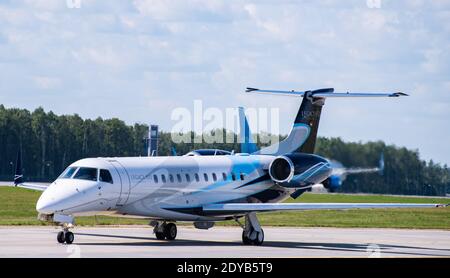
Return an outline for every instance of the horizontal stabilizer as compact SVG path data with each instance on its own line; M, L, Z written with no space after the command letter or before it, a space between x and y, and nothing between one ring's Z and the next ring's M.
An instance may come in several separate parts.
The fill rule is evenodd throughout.
M324 98L331 97L393 97L408 96L407 94L400 92L388 93L390 92L381 92L361 93L339 92L334 92L334 88L328 88L315 90L305 91L297 91L293 90L289 91L273 90L262 90L254 88L247 88L246 91L247 92L261 93L276 94L294 96L303 96L308 94L312 97Z

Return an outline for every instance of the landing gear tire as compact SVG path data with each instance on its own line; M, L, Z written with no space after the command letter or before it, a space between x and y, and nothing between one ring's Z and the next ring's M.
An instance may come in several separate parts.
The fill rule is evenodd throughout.
M57 238L58 243L62 243L61 244L65 242L65 235L63 231L60 231L59 233L58 231Z
M262 245L262 244L264 241L264 232L262 228L261 231L257 233L257 235L255 239L254 241L253 239L253 244L256 245Z
M74 240L74 234L72 232L68 231L59 231L57 235L57 239L58 243L61 243L72 244Z
M262 245L262 244L264 241L264 230L263 232L262 228L260 232L254 231L251 232L250 235L251 233L254 238L253 239L251 238L247 235L245 230L243 231L242 236L242 240L244 245L258 245L256 246ZM254 233L256 234L253 234Z
M164 230L164 234L167 240L174 240L176 238L177 234L177 228L175 224L173 223L169 223L165 225Z
M72 243L74 240L74 234L71 232L66 232L65 237L65 242L68 244L72 244Z
M264 232L260 225L255 212L252 212L245 215L245 225L243 225L239 222L238 218L235 218L236 222L243 228L242 239L243 244L246 245L261 245L264 241Z
M165 234L162 232L155 232L155 235L158 240L164 240L165 238Z
M251 245L252 243L252 242L245 234L245 229L242 233L242 241L244 245Z

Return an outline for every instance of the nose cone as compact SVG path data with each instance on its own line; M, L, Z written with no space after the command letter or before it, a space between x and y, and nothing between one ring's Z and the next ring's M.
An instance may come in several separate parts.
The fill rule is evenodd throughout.
M60 196L62 195L57 193L61 190L58 190L57 185L53 183L45 190L38 200L36 205L36 209L39 213L48 214L52 214L65 208L64 204L64 200L66 196Z
M54 198L53 199L49 193L44 191L44 192L39 199L36 205L36 209L39 213L48 214L52 214L58 211L63 209L63 208L59 203L61 202L56 202Z
M55 210L52 205L53 204L48 204L48 203L39 199L36 205L36 209L39 213L46 214L51 214L55 212Z
M94 193L95 183L84 181L75 181L67 179L68 180L58 180L51 184L42 194L36 204L36 210L40 213L44 214L65 213L75 213L79 210L82 210L84 205L92 203L97 197Z

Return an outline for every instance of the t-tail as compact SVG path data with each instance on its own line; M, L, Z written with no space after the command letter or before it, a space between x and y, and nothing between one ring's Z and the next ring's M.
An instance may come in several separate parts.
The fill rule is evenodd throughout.
M347 92L343 93L335 93L333 88L329 88L305 91L295 91L263 90L252 88L247 88L246 92L267 93L267 94L284 95L303 97L303 99L291 130L287 138L282 141L255 152L255 154L276 155L281 155L294 152L309 153L314 153L322 108L325 103L325 99L331 97L393 97L408 96L405 94L400 92L394 93L351 93Z
M321 89L313 91L306 92L303 98L301 105L294 122L294 127L301 127L308 131L308 135L303 140L304 140L297 150L292 150L297 152L306 153L314 153L320 119L322 108L325 102L325 97L313 97L317 93L333 93L334 89L330 88L328 89Z

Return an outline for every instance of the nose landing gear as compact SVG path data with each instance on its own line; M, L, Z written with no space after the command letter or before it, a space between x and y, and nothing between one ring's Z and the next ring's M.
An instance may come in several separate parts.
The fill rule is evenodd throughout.
M73 233L69 231L69 229L71 225L64 225L63 227L63 231L58 232L57 237L57 241L60 243L72 244L74 240L74 235Z

